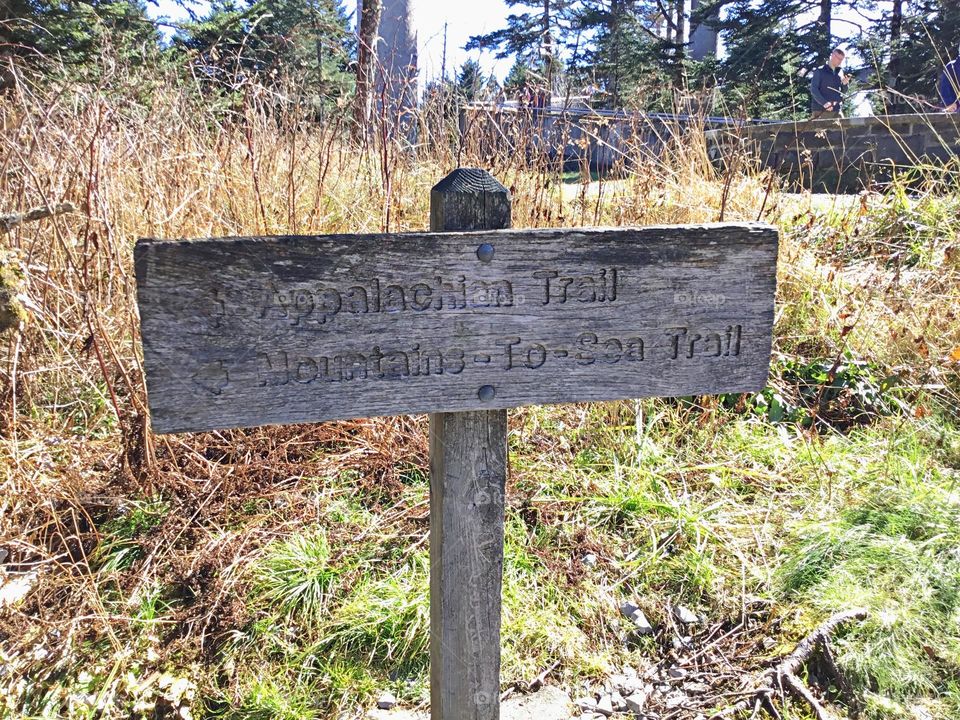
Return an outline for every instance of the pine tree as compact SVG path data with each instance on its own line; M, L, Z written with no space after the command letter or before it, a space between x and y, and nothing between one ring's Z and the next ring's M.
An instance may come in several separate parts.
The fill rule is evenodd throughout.
M460 68L457 77L457 90L460 97L467 102L472 102L478 99L485 81L479 63L469 58Z
M957 56L960 49L960 4L949 0L889 0L884 3L882 16L859 46L872 71L872 80L884 91L876 97L875 110L890 113L928 111L940 103L936 88L939 77L945 64Z
M308 96L325 99L336 99L349 93L351 83L347 68L352 52L352 37L345 12L338 0L214 0L206 17L185 26L175 37L176 48L189 54L201 74L212 86L233 87L243 80L255 78L260 83L269 85L284 81L290 82Z
M517 59L513 65L505 78L503 88L507 95L514 97L518 95L531 81L532 71L528 63L521 59Z
M71 2L59 2L55 0L8 0L0 3L0 57L13 55L24 63L51 67L49 60L76 76L96 72L96 60L107 51L135 65L151 64L159 53L159 35L155 27L146 16L144 4L136 0L75 0Z
M592 0L584 3L584 12L581 18L581 28L588 41L581 65L590 71L591 79L605 92L610 107L621 107L639 103L649 109L660 109L670 104L671 89L677 76L674 43L659 36L656 30L659 4L634 0Z
M809 113L808 75L826 60L838 39L833 33L834 17L840 8L854 5L852 0L769 0L758 4L750 0L711 0L700 4L697 17L720 29L725 42L726 55L721 64L719 81L728 105L727 112L743 112L751 116L784 117L799 117Z
M539 85L552 89L560 68L561 47L569 45L573 40L574 31L571 24L573 0L505 0L508 7L524 9L523 12L508 15L507 27L482 35L470 37L465 49L493 50L498 58L516 57L518 61L522 61L537 77Z

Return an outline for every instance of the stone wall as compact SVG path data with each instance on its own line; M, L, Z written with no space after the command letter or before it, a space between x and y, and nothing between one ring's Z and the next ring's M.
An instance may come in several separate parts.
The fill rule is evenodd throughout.
M918 175L916 168L926 166L942 168L950 163L952 171L960 172L960 115L941 113L746 124L732 119L597 111L472 106L461 115L460 142L480 157L502 154L521 155L534 162L545 159L569 169L588 166L592 171L634 166L640 159L660 157L667 153L690 153L703 146L699 139L705 134L710 157L718 167L753 165L758 168L773 168L785 178L789 189L837 193L855 193L867 188L880 188L895 176L909 179Z
M639 160L660 157L666 150L682 151L690 132L701 134L707 128L735 122L720 118L702 118L680 115L626 113L600 110L526 109L472 106L461 113L460 122L461 143L477 157L494 157L503 153L524 155L527 160L536 163L542 158L568 169L587 167L594 171L606 172L612 169L633 167Z
M896 175L909 179L915 168L927 165L941 167L950 162L960 171L960 116L938 113L926 115L917 114L760 124L713 130L706 133L711 156L717 164L726 166L743 162L745 158L761 167L775 169L786 178L792 189L812 189L818 192L858 192L863 189L881 187Z

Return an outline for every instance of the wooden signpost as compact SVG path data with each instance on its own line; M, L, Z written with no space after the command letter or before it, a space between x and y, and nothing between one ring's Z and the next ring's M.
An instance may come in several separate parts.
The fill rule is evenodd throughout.
M152 428L162 433L399 414L430 413L431 526L431 710L434 720L494 720L499 716L500 604L506 464L507 408L532 404L755 391L765 386L771 348L778 234L772 227L756 224L553 230L510 230L510 193L485 171L459 168L431 191L431 233L233 238L183 241L140 240L134 252Z

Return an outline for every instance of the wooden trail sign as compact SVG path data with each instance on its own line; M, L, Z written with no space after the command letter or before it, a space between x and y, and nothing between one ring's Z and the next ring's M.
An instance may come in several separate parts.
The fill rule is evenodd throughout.
M766 225L728 224L628 229L530 230L465 233L243 238L169 242L141 241L136 247L136 268L150 405L156 432L175 432L371 416L515 407L520 405L756 390L765 384L771 340L777 233Z
M772 227L752 223L609 229L510 230L509 192L484 171L459 168L432 189L430 233L263 237L173 241L141 240L134 251L149 402L154 430L162 433L397 414L430 413L431 510L431 712L434 720L496 720L499 716L499 641L507 419L505 408L529 404L754 391L765 386L771 348L778 234Z

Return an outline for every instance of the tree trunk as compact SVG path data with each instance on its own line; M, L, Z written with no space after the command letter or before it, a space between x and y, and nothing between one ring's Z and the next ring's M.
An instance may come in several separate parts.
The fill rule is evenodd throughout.
M620 85L620 73L621 63L620 52L622 39L621 35L623 14L623 0L612 0L611 5L610 38L611 42L609 60L610 73L608 77L609 85L607 89L610 94L610 101L613 108L621 108Z
M553 85L554 61L554 52L553 39L551 25L552 20L551 15L551 0L543 0L543 12L541 26L541 54L543 62L543 73L547 91L551 93Z
M674 87L679 87L683 86L684 67L683 63L686 52L686 27L685 0L675 0L674 5L675 27L675 44L673 53L674 73Z
M817 23L817 42L824 62L829 55L832 49L832 0L820 0L820 14Z
M308 4L313 32L317 66L317 82L322 94L326 93L323 64L323 32L320 25L318 8L315 0L311 0Z
M715 10L706 17L694 21L694 15L701 5L703 0L691 0L691 20L690 25L691 57L695 60L701 61L710 55L716 55L718 48L718 32L710 23L716 21L719 16L719 10Z
M381 91L385 102L384 115L391 128L397 129L401 136L407 136L412 142L414 138L415 114L417 103L418 60L417 41L412 12L412 0L381 0L383 4L379 32L380 38L377 49L378 70L380 74L377 86L377 94Z
M890 56L887 75L887 86L893 89L898 89L899 79L901 68L901 41L903 22L903 0L894 0L890 22ZM897 98L891 98L892 103L896 104Z
M676 43L678 47L678 59L682 58L684 53L683 48L687 40L686 35L686 25L685 4L684 0L675 0L675 9Z
M360 19L358 31L358 57L356 75L356 89L354 111L355 133L356 137L365 137L371 124L373 105L373 81L377 59L376 45L382 10L382 0L360 0Z

